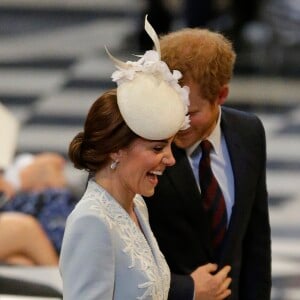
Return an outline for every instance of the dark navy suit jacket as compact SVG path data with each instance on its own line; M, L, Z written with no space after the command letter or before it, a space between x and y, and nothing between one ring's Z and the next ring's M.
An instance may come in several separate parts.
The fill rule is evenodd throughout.
M233 280L231 285L232 295L227 299L234 300L269 300L271 287L271 252L270 229L268 209L268 199L266 185L266 154L265 133L261 122L256 116L222 106L221 129L226 141L232 165L235 187L234 186L235 195L234 204L223 250L218 262L220 268L225 265L229 265L233 268L230 274ZM173 274L169 299L191 300L193 296L193 282L188 275L198 267L209 262L215 262L211 246L208 221L201 202L201 196L184 150L179 149L174 146L173 153L177 163L166 170L160 180L153 197L145 198L149 211L151 227L165 256Z

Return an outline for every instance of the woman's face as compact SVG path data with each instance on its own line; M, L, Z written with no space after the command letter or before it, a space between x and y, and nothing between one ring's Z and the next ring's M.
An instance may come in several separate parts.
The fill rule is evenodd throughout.
M144 196L149 196L153 195L156 184L157 185L159 176L161 176L167 166L175 165L175 160L171 151L171 144L173 137L169 139L160 141L151 141L140 138L136 139L128 148L119 151L119 162L117 167L117 171L122 187L130 194L140 194Z

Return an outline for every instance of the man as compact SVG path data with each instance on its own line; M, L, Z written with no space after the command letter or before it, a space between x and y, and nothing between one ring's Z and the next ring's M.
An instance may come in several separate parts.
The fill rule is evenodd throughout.
M204 29L184 29L161 37L161 46L162 58L170 68L179 70L183 73L182 84L190 87L190 111L191 127L176 137L173 152L176 162L174 166L165 171L156 188L154 196L147 200L151 225L160 247L165 256L176 281L171 282L170 299L226 299L229 293L220 295L216 291L215 278L223 271L223 280L218 285L227 285L232 281L229 287L231 294L227 299L234 300L270 300L271 278L271 265L270 228L268 210L266 182L266 150L264 129L260 121L256 116L223 106L229 94L229 85L236 56L231 44L224 36ZM210 153L211 169L222 191L226 217L225 232L217 251L213 247L213 236L210 222L212 218L204 204L204 191L201 191L205 176L198 178L198 165L202 155L199 145L202 140L208 140L213 148ZM181 297L172 293L180 286L184 287L185 295ZM230 280L224 269L227 265L231 267Z

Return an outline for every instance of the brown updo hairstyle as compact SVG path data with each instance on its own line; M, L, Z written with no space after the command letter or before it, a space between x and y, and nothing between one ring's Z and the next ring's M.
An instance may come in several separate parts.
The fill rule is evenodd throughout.
M96 100L90 109L86 118L83 132L79 132L70 143L68 154L76 169L83 169L93 174L104 166L110 161L109 154L117 151L130 145L132 141L138 137L136 134L131 131L124 121L120 113L117 102L117 96L116 89L114 89L106 92Z

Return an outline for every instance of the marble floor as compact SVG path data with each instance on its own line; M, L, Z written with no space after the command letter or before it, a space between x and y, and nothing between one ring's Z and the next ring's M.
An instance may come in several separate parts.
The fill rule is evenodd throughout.
M22 125L18 142L18 153L28 152L35 153L43 151L56 151L66 155L68 145L73 136L81 129L86 113L91 104L103 90L113 85L109 79L113 68L104 51L105 44L116 56L130 58L130 54L137 54L134 45L124 45L127 36L135 31L137 14L139 9L135 0L92 1L92 0L52 1L48 3L41 1L1 0L0 5L0 101L8 107L17 117ZM300 111L300 78L295 72L290 76L285 73L255 72L237 72L232 84L230 97L226 105L254 112L261 118L266 129L268 162L267 167L267 178L270 197L270 214L272 230L273 272L272 300L300 300ZM77 180L86 174L79 173L68 166L69 177ZM249 57L245 53L241 53L242 58ZM293 62L293 70L297 69Z

